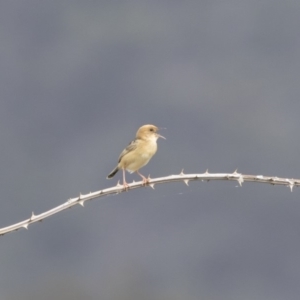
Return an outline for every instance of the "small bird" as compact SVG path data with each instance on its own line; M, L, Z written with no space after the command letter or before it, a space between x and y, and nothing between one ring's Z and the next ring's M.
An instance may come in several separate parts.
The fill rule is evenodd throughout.
M119 157L118 165L116 167L107 177L107 179L112 178L121 168L123 171L123 184L125 189L127 189L128 185L125 178L125 170L129 171L130 173L137 172L142 178L145 185L149 180L139 172L139 169L146 165L150 160L157 150L157 138L166 138L156 132L160 129L153 125L142 125L138 130L136 134L136 138L123 150Z

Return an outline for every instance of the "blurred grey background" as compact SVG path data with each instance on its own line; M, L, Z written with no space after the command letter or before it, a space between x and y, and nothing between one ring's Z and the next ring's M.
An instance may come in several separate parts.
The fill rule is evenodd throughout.
M178 174L183 167L186 173L219 172L232 172L237 168L241 173L296 178L300 177L299 147L300 73L300 1L259 0L113 1L1 1L0 8L0 184L1 196L0 227L7 226L54 207L79 194L112 186L121 178L121 173L109 181L105 178L115 165L120 152L134 137L139 126L149 123L168 128L161 133L168 139L158 141L158 152L141 173L154 177ZM94 200L86 204L85 208L75 207L22 230L0 237L1 268L0 277L0 299L8 300L63 299L93 299L236 300L280 300L300 299L300 190L296 189L291 193L288 188L246 183L240 189L235 182L191 182L189 188L182 183L166 184ZM129 182L140 179L136 174L127 176Z

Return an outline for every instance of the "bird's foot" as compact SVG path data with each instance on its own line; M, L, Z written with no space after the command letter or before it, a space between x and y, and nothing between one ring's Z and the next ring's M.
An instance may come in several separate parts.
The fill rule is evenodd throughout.
M143 185L146 186L149 182L149 180L147 178L143 177L142 182L143 180Z
M124 190L127 191L128 191L129 188L129 184L128 186L127 182L124 181L123 184Z
M141 173L137 171L138 175L140 175L142 177L143 185L144 186L148 185L149 181L149 178L147 178L141 174Z

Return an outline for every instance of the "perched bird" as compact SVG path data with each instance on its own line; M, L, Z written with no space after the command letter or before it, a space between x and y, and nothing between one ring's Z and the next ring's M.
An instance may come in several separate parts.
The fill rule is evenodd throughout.
M139 169L146 165L152 157L157 151L157 139L160 137L164 139L166 138L156 132L160 129L153 125L144 125L139 128L136 134L136 138L123 150L119 157L118 165L116 167L107 177L107 179L112 178L121 168L123 171L123 184L126 190L128 187L125 177L125 169L131 173L136 172L142 177L144 185L148 182L147 178L142 175L139 171Z

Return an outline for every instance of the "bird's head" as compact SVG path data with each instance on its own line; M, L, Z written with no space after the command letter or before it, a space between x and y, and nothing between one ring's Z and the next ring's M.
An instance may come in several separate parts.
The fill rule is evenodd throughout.
M159 128L153 125L147 124L149 125L144 125L139 128L136 134L136 138L145 139L153 139L153 137L156 141L158 138L162 138L164 139L166 138L156 132L160 129Z

